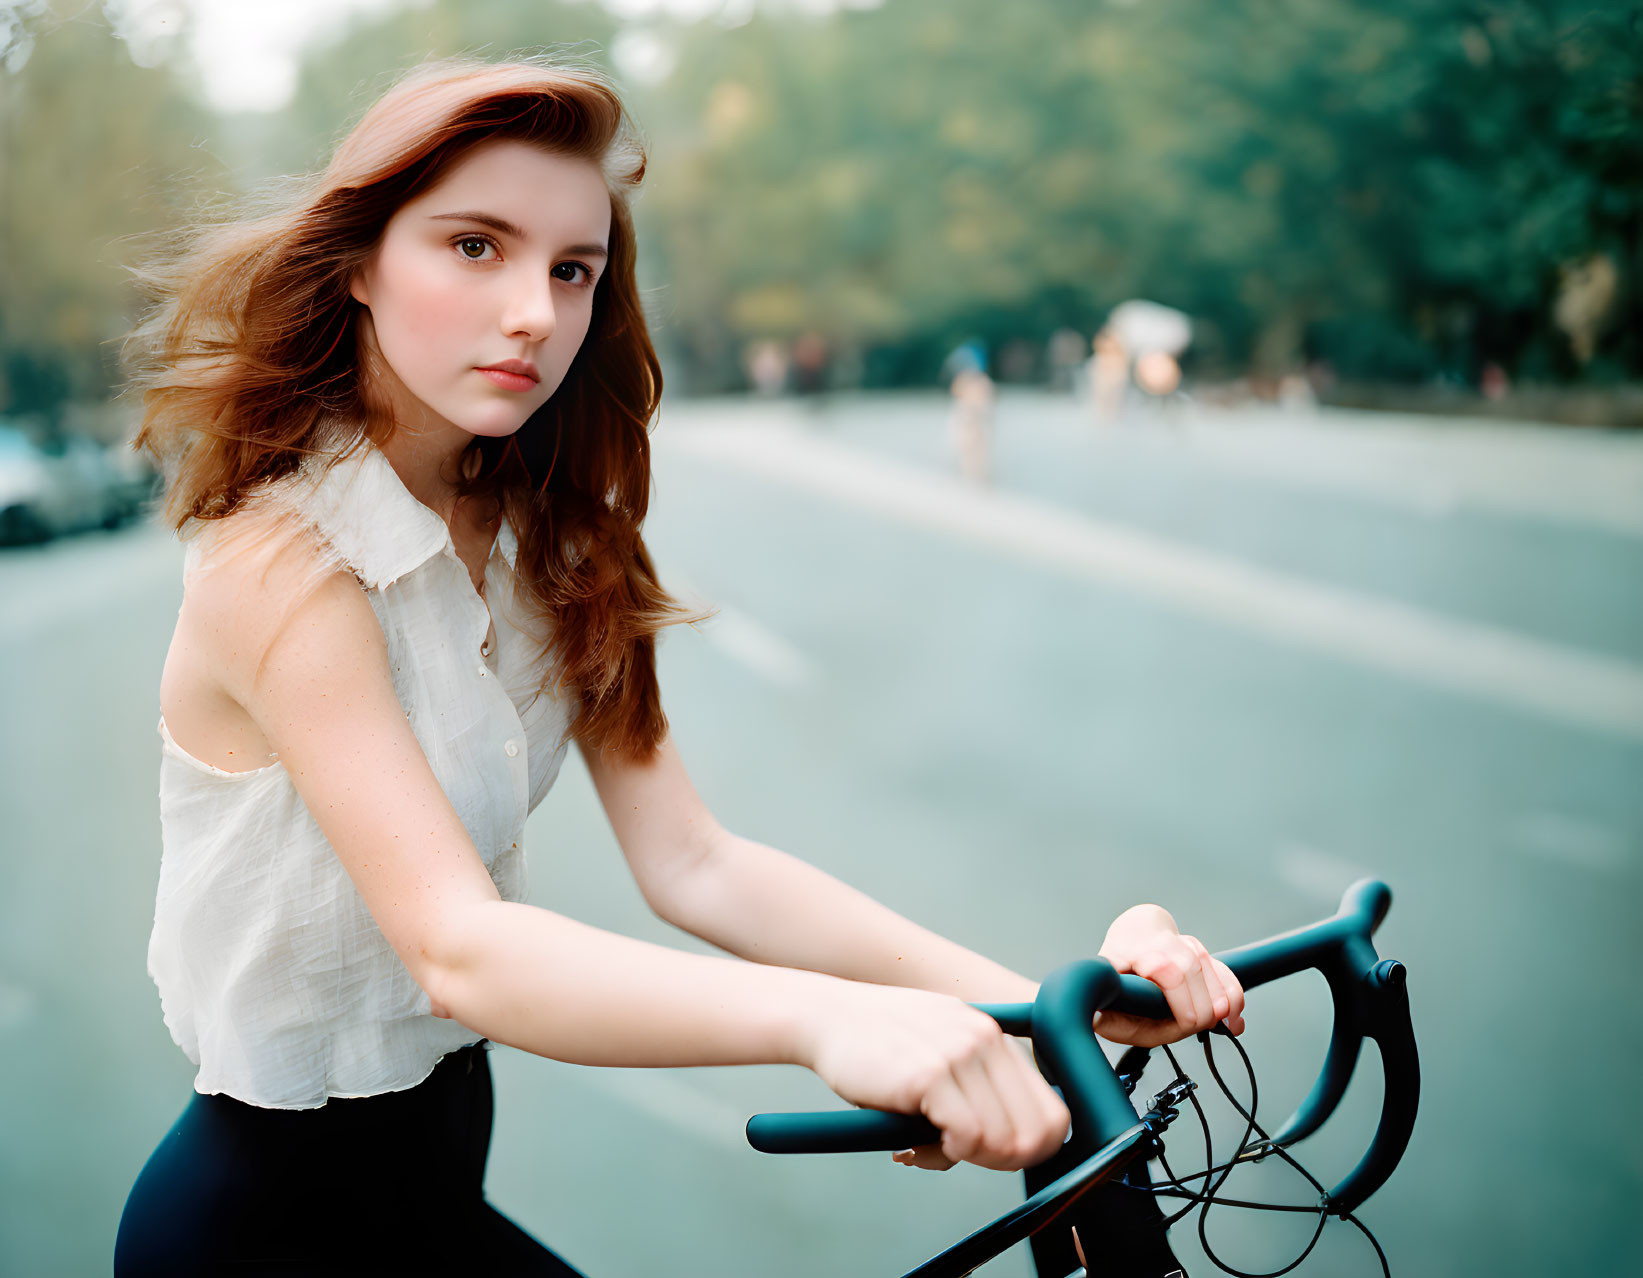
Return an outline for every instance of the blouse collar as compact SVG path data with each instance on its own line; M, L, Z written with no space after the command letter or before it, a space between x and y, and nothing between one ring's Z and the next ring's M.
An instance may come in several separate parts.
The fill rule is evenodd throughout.
M328 457L310 455L298 469L309 485L300 499L307 512L367 587L383 589L453 544L445 520L410 493L379 446L365 438L351 454L327 467ZM510 569L514 568L518 541L506 517L502 518L495 545Z

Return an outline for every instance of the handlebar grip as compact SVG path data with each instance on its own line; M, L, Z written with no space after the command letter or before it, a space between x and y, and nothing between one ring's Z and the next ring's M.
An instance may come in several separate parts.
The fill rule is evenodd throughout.
M941 1131L923 1117L868 1109L837 1111L755 1114L746 1125L747 1142L756 1150L767 1153L830 1153L898 1150L941 1142Z
M1035 1005L977 1005L1010 1032L1031 1032L1036 1050L1054 1078L1067 1081L1062 1088L1078 1131L1088 1132L1102 1145L1133 1129L1139 1118L1090 1030L1094 1014L1120 996L1120 977L1106 960L1088 960L1067 965L1046 977ZM895 1150L940 1142L941 1131L923 1117L866 1109L753 1115L745 1132L751 1147L766 1153L817 1153ZM1141 991L1136 1005L1146 1005L1145 991Z
M1119 976L1119 990L1110 1007L1114 1011L1158 1019L1170 1019L1172 1015L1166 996L1158 986L1139 976L1126 974Z
M1055 1078L1068 1080L1063 1090L1077 1129L1098 1135L1098 1145L1127 1131L1138 1121L1135 1111L1090 1031L1095 1011L1110 1004L1120 994L1120 977L1105 960L1088 960L1067 965L1046 977L1029 1018L1020 1015L1024 1008L981 1006L1007 1028L1030 1029L1036 1050ZM747 1137L753 1148L770 1153L854 1152L898 1149L939 1142L942 1133L925 1118L867 1109L785 1114L759 1114L748 1120Z

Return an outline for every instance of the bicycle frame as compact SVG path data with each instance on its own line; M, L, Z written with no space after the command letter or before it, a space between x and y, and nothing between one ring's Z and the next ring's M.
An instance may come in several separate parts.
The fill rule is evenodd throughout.
M1103 1008L1166 1019L1170 1014L1162 990L1140 977L1120 975L1103 959L1071 962L1046 977L1034 1004L980 1005L1007 1033L1031 1037L1042 1073L1060 1089L1072 1118L1070 1138L1050 1161L1056 1168L1077 1164L1033 1193L1034 1169L1027 1171L1029 1196L1024 1203L911 1271L903 1278L960 1278L1046 1226L1076 1194L1122 1174L1132 1162L1161 1153L1160 1133L1174 1115L1173 1109L1140 1115L1093 1033L1094 1016ZM1305 970L1319 970L1330 985L1334 1014L1330 1044L1320 1075L1306 1098L1269 1143L1284 1148L1318 1131L1345 1094L1365 1038L1374 1039L1382 1058L1385 1082L1381 1118L1369 1148L1355 1168L1322 1199L1321 1211L1345 1217L1387 1181L1406 1149L1418 1108L1419 1066L1402 963L1378 958L1370 939L1390 908L1391 892L1385 883L1367 878L1349 887L1333 917L1218 955L1247 990ZM895 1150L940 1141L940 1132L922 1117L861 1109L815 1113L755 1115L747 1124L748 1143L765 1153L806 1153ZM1264 1158L1264 1142L1241 1151L1239 1157Z

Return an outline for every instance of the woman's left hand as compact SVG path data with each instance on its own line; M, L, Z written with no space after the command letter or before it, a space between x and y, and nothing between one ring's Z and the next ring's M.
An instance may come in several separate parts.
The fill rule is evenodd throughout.
M1172 1043L1208 1030L1223 1020L1234 1035L1243 1033L1244 991L1228 967L1212 956L1197 938L1181 934L1171 914L1157 905L1138 905L1120 915L1109 928L1099 952L1120 973L1132 973L1154 982L1164 992L1174 1019L1166 1021L1111 1011L1098 1013L1095 1029L1099 1036L1117 1043L1150 1047Z

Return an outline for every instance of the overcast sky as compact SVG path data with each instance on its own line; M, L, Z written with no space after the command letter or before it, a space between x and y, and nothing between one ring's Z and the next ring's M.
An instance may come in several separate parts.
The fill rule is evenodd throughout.
M286 104L294 88L300 52L304 44L344 27L354 16L401 8L425 8L432 0L111 0L110 6L139 59L145 42L178 30L185 10L192 17L192 46L205 98L220 110L275 110ZM747 19L757 3L821 13L840 8L874 8L883 0L567 0L571 3L596 3L642 27L644 19L663 13L692 20L716 15L729 26ZM639 77L666 72L665 52L638 30L614 43L610 53L622 72Z

